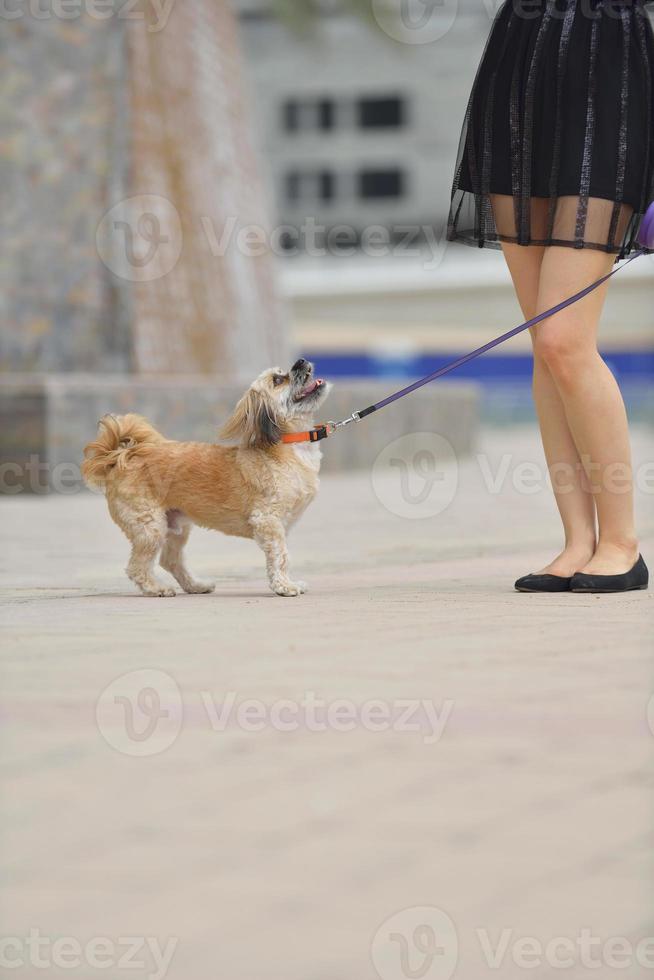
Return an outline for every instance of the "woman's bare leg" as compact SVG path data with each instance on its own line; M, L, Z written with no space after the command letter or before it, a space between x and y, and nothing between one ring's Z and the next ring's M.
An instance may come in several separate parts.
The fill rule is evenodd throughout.
M583 464L597 510L600 536L594 554L576 569L596 574L620 574L629 570L638 558L638 546L634 524L632 470L627 417L619 386L597 350L597 330L608 286L606 284L583 300L536 327L534 343L536 361L547 369L560 399L558 404L543 369L540 376L538 398L543 417L544 441L556 447L554 455L570 460L572 453L563 432L562 419L566 421L579 457ZM597 250L549 247L542 260L537 306L540 311L550 308L610 271L615 258ZM563 504L562 514L567 537L569 529L578 547L583 540L590 546L593 525L590 508L583 506L576 488Z
M589 492L580 458L569 427L561 397L546 362L535 352L534 360L533 391L545 454L555 496L565 533L565 544L563 550L542 572L567 577L584 567L594 553L596 540L594 499ZM505 243L502 247L525 319L532 319L538 311L538 300L541 272L545 248L534 246L527 247Z

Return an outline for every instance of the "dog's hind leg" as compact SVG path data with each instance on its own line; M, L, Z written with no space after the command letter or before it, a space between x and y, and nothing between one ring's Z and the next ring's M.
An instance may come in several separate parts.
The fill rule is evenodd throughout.
M205 583L196 581L185 566L183 550L188 540L192 524L176 511L172 517L168 516L168 529L160 560L161 565L167 572L171 573L185 592L191 594L205 594L213 592L215 588L214 583Z
M161 597L175 597L175 590L166 586L157 579L154 573L154 565L166 541L167 527L165 512L155 505L149 507L144 503L136 506L123 500L113 500L110 504L110 513L115 521L122 529L132 544L132 552L126 571L127 575L138 587L144 596Z
M283 524L277 517L259 512L255 512L250 519L254 539L263 551L266 557L266 563L270 587L278 596L291 597L303 594L307 588L305 582L295 582L290 579L288 572L288 556L285 530Z

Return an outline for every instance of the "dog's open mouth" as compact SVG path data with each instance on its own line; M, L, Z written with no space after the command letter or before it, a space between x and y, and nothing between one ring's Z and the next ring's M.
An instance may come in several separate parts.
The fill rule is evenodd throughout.
M295 396L295 401L298 402L302 401L314 394L324 385L323 379L319 378L313 380L301 390L299 394Z

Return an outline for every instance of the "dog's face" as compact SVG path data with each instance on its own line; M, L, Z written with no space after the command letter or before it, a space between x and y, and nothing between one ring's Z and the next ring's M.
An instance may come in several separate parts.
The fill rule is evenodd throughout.
M238 404L233 415L221 430L221 435L227 439L240 439L244 445L260 448L269 447L279 442L282 434L300 430L311 425L315 413L328 395L331 385L320 378L314 378L312 363L300 358L286 374L279 368L268 369L257 378Z

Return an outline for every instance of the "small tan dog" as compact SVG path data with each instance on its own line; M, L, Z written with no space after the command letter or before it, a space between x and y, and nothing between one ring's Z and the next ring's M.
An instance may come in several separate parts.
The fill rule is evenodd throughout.
M220 433L227 440L240 440L239 446L229 447L205 443L185 443L167 440L139 415L105 416L99 423L98 439L85 447L82 471L87 485L105 490L110 515L130 540L133 549L126 573L145 596L175 596L175 590L162 584L154 575L156 558L187 593L210 593L216 586L195 581L185 566L183 551L193 524L254 540L264 552L271 589L279 596L296 596L305 592L306 586L289 578L286 534L316 495L321 457L319 444L309 442L292 445L281 442L283 435L313 428L314 414L327 395L331 385L313 377L313 366L304 359L297 361L287 374L276 368L263 372L246 392Z

